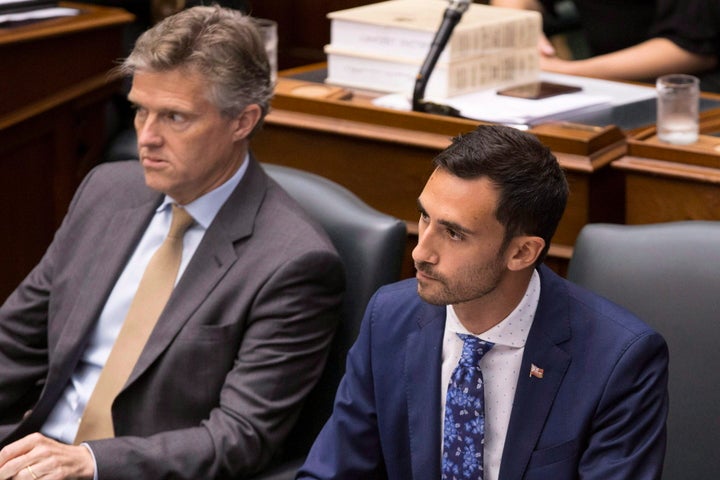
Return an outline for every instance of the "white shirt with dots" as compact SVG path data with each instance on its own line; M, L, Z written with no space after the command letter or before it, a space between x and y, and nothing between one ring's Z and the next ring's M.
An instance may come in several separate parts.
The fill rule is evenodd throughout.
M484 480L497 480L514 397L525 345L539 300L540 292L540 280L538 272L534 271L523 299L511 313L498 324L477 337L496 344L482 359L480 365L483 373L485 401L485 417ZM454 312L453 306L448 305L443 343L441 381L441 423L444 418L447 388L453 371L457 365L462 351L463 342L456 333L471 334L461 323Z

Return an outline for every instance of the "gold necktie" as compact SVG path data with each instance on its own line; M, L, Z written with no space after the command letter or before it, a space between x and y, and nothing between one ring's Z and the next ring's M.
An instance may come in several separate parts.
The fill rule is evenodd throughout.
M194 223L194 219L181 207L172 204L172 223L167 237L152 257L143 275L127 315L101 374L84 411L75 440L75 444L90 440L114 437L114 432L111 411L112 403L129 377L174 287L182 255L184 233Z

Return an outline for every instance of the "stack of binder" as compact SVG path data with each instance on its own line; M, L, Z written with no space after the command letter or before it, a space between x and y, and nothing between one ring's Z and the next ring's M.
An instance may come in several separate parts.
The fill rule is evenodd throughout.
M329 13L331 24L331 43L325 47L328 64L327 83L388 93L411 93L419 70L429 50L449 2L443 0L392 0ZM522 84L536 80L539 75L539 57L537 46L542 26L541 16L537 12L471 4L456 27L429 80L426 90L427 96L444 98L485 89Z

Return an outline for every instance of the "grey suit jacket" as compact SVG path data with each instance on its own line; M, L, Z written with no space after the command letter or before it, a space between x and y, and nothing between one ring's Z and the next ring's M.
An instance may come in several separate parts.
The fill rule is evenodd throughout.
M345 280L340 260L321 228L310 221L296 203L251 159L247 173L213 221L175 289L125 387L114 402L112 411L116 438L91 442L100 479L237 478L255 471L268 462L297 417L300 404L320 375L335 325ZM110 292L163 196L145 186L142 170L137 162L120 162L96 167L82 183L54 240L39 264L0 308L0 447L39 429L63 391Z

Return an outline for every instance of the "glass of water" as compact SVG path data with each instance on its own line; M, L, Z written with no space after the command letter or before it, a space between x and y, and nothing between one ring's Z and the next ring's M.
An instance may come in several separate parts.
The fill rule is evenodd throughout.
M657 135L660 140L668 143L682 145L694 143L698 140L699 122L699 79L695 76L683 74L669 74L658 78L656 83L657 93Z
M278 39L277 22L269 19L255 18L254 20L260 34L264 42L270 65L271 75L271 79L273 83L276 82L278 66Z

